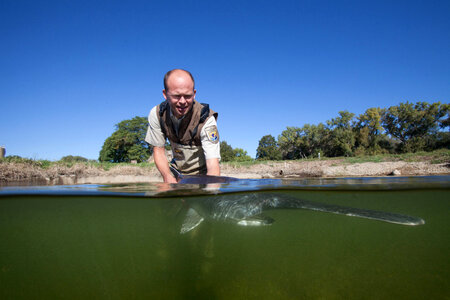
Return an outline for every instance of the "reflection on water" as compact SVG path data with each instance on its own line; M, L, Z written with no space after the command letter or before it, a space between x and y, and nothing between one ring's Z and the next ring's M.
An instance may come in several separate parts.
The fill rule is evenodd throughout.
M247 191L242 182L213 189L203 186L170 187L170 192L154 185L74 186L0 190L0 299L94 298L99 299L179 299L196 298L219 299L299 299L379 299L391 298L414 299L444 299L449 297L450 263L448 255L450 249L449 194L449 177L427 177L420 179L387 179L315 180L251 182ZM360 210L379 211L424 218L426 224L419 226L405 226L306 209L292 209L269 203L269 209L263 209L263 218L249 219L246 215L252 208L257 210L262 199L273 200L274 196L326 207L342 207ZM200 225L180 234L191 208L203 218ZM238 223L241 219L258 222L268 222L271 226L242 226ZM236 219L213 215L217 205Z
M414 177L370 177L348 178L318 178L296 179L241 179L227 183L211 184L176 184L154 183L121 184L99 185L94 184L78 185L34 186L18 186L0 187L0 195L18 195L30 194L34 195L38 194L47 195L91 195L95 196L104 195L114 196L112 195L140 197L173 197L191 195L211 194L270 190L385 190L422 189L439 188L450 188L450 176L418 176Z

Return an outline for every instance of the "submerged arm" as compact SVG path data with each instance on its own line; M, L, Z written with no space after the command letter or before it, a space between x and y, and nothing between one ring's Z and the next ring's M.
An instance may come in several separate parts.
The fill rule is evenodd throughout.
M165 152L165 148L163 147L158 147L154 146L153 149L154 160L157 168L161 174L165 183L177 183L177 181L170 170L169 166Z

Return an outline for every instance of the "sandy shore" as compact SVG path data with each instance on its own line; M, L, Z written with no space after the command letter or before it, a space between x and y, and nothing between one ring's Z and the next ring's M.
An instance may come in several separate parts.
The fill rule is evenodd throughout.
M291 178L314 177L351 177L374 176L403 176L436 175L450 174L450 163L433 164L429 161L413 162L398 161L390 162L370 162L350 164L341 159L336 160L272 162L263 164L257 164L246 167L235 167L225 164L221 166L222 175L239 178ZM50 185L97 184L130 183L153 182L163 182L156 168L144 168L136 166L116 166L107 171L100 168L78 164L72 167L54 166L48 169L39 168L28 164L2 163L0 167L0 185Z

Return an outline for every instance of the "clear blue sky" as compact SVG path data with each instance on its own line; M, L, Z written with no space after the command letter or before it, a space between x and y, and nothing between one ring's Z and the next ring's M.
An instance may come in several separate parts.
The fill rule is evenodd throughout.
M162 78L167 70L184 67L192 72L196 80L197 100L209 103L219 114L219 136L235 148L243 148L254 158L260 138L268 133L276 137L288 126L302 126L307 123L316 124L336 117L342 109L359 115L371 107L388 107L406 101L450 102L450 1L156 1L38 1L0 0L0 144L6 147L7 154L40 159L56 160L66 155L79 155L96 160L104 140L113 133L115 123L138 116L147 116L150 108L162 101Z

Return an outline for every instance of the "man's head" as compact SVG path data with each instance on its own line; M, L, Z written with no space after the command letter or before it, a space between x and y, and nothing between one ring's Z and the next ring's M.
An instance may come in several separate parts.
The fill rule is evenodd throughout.
M172 113L178 118L180 118L187 114L190 110L192 108L196 93L194 80L192 74L185 70L179 69L175 69L166 73L164 80L164 88L163 93L164 97L168 102L171 108Z

